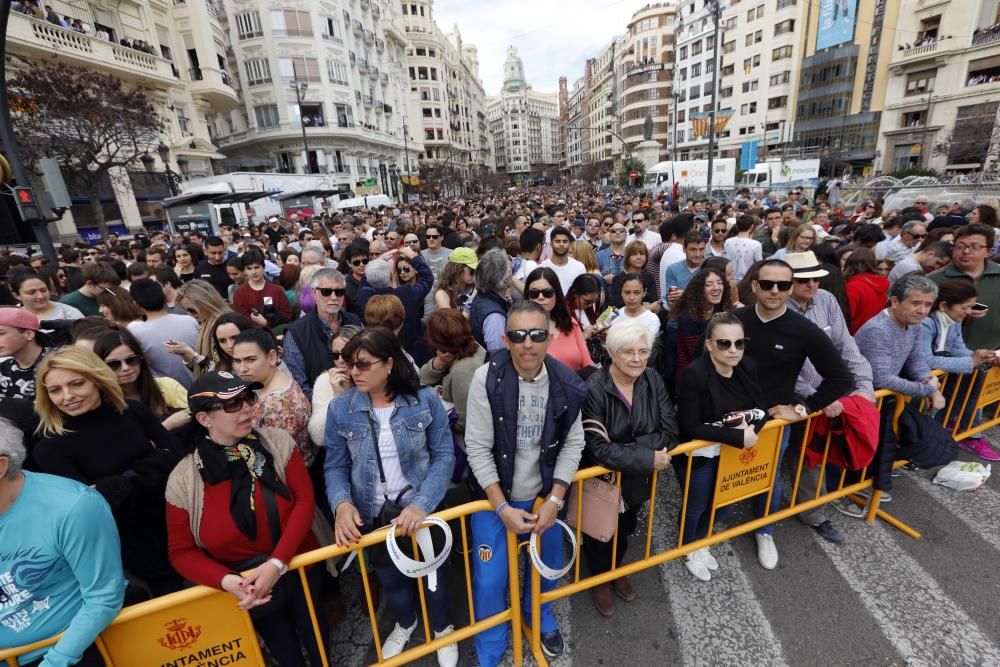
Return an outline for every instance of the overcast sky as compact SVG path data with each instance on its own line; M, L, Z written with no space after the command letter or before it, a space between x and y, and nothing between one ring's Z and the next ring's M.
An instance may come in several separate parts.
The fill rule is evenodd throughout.
M582 74L585 61L593 56L616 35L625 34L628 19L648 2L641 0L582 0L567 2L560 0L507 0L503 2L470 0L434 0L434 19L444 33L451 33L453 25L457 24L464 40L477 45L480 62L480 75L488 95L498 94L502 83L507 46L514 45L524 63L527 82L537 90L544 92L558 92L558 79L565 74L570 85Z

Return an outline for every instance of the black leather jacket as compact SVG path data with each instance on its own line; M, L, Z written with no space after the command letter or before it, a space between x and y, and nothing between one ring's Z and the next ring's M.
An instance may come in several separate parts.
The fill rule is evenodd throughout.
M675 412L662 379L655 370L647 368L635 382L631 412L615 388L608 368L604 368L591 376L582 412L585 440L584 463L588 466L598 465L622 472L622 484L623 498L628 505L637 505L647 500L650 490L655 450L676 446L678 430Z

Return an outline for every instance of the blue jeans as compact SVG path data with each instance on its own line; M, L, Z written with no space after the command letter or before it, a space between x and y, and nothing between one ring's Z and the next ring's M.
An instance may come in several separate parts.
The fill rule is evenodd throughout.
M705 537L708 533L711 509L719 462L718 456L713 458L694 456L691 465L690 487L687 492L687 505L684 518L683 545ZM688 463L687 456L675 456L671 460L683 493ZM731 513L734 504L716 510L715 521L719 520Z
M501 612L507 607L509 575L505 526L495 512L477 512L471 516L473 563L473 594L476 617L478 621ZM504 623L478 633L475 637L476 650L482 667L496 667L506 650L509 642L509 623ZM559 567L564 564L563 530L554 526L541 535L542 560L551 567ZM531 599L530 592L530 578L532 566L525 552L526 563L522 589L522 614L530 622ZM541 634L558 630L558 626L551 608L551 603L545 603L540 608ZM510 501L511 507L530 512L535 501ZM541 592L552 590L558 583L542 577L541 582ZM528 535L520 535L517 540L526 540Z
M781 498L781 478L780 473L783 457L790 443L792 429L791 425L786 425L783 430L778 459L773 470L774 480L773 490L771 494L770 513L773 513L779 509ZM751 499L751 505L755 518L760 518L764 516L767 505L767 493L762 493ZM756 533L762 535L772 535L774 531L773 523L758 529Z

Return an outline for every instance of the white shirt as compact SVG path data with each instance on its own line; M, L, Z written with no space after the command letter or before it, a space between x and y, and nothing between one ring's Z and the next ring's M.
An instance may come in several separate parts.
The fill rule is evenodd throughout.
M528 259L524 259L521 264L517 272L513 276L513 278L523 282L532 271L539 266L536 261Z
M379 488L375 494L375 512L379 513L384 503L383 492L394 503L399 495L409 484L401 468L399 455L392 432L390 420L395 406L391 405L381 408L373 408L377 418L376 422L379 428L378 441L378 450L385 476L385 489ZM403 501L413 496L416 492L411 488L403 497Z
M556 266L550 258L539 265L553 270L559 279L564 296L576 278L586 272L585 267L582 262L567 256L567 263L562 266Z
M652 332L654 340L658 337L660 329L660 321L658 316L649 310L643 310L638 316L634 317L627 315L624 309L621 309L617 318L615 319L610 328L613 328L623 322L634 321L644 326Z
M640 236L631 233L627 238L626 243L627 243L637 240L641 240L646 246L648 251L657 245L659 245L662 241L660 234L647 228L644 233Z

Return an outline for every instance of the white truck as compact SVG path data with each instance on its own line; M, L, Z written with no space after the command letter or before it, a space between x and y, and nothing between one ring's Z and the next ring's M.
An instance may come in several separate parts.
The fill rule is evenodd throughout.
M806 160L792 160L759 162L751 168L743 173L740 183L740 187L759 188L766 188L778 185L805 185L814 184L818 181L820 166L820 159L808 159Z
M651 191L655 194L665 191L671 191L675 182L682 188L707 188L708 160L688 160L686 161L665 161L656 164L646 171L644 189ZM730 189L735 186L736 170L736 160L732 158L720 158L713 161L713 173L712 185L713 189Z

